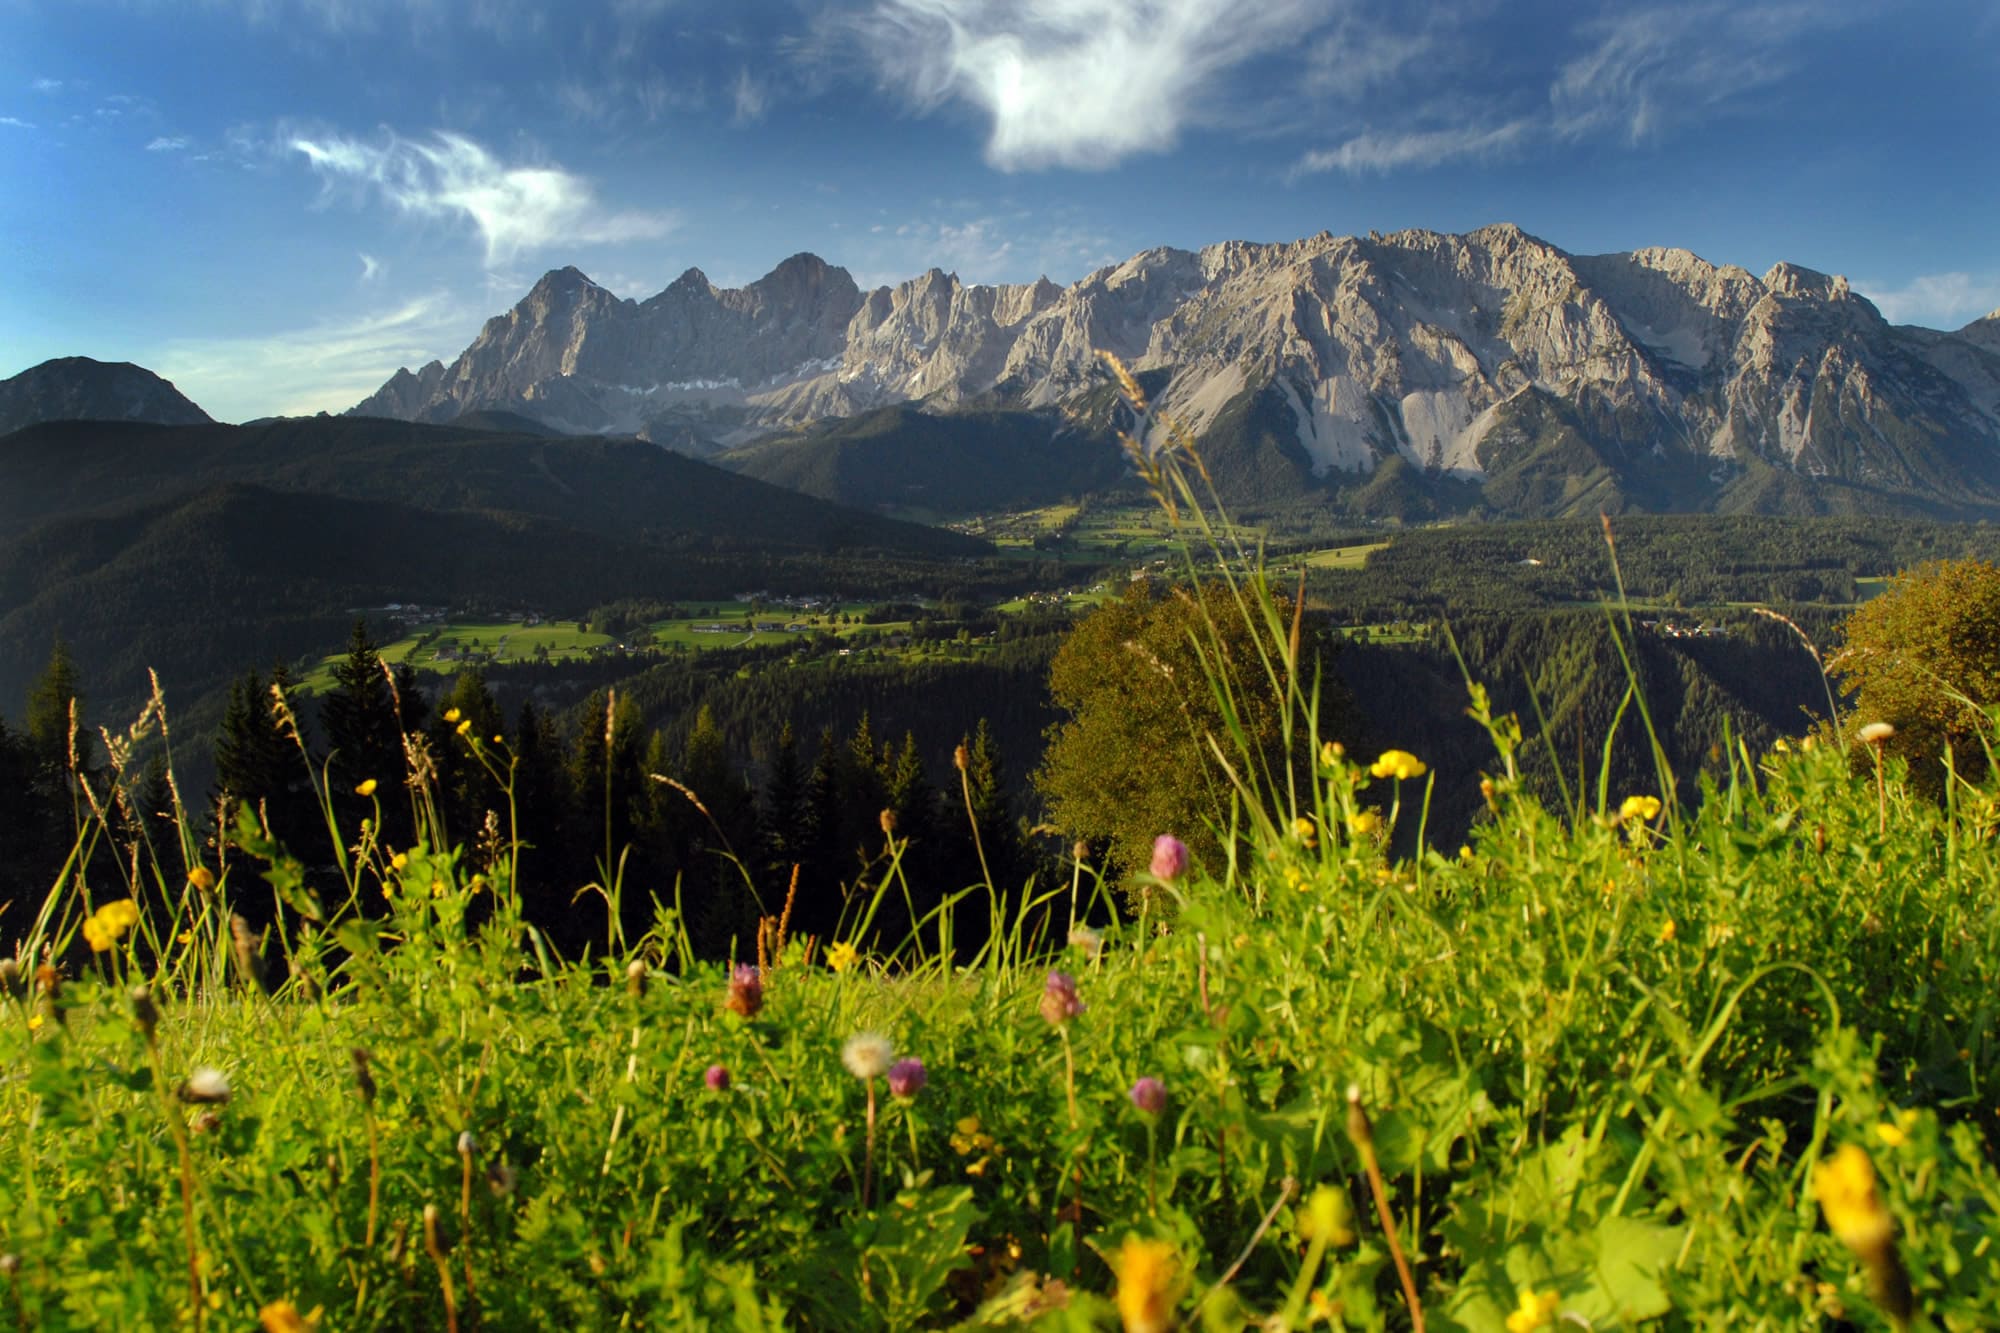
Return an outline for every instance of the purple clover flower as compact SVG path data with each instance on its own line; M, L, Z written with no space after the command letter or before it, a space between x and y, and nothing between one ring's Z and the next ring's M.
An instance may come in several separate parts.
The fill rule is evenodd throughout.
M1172 882L1186 872L1189 862L1189 852L1186 844L1172 834L1163 834L1157 837L1154 844L1150 868L1152 875L1159 880Z
M1061 1025L1083 1012L1086 1007L1079 997L1075 977L1062 971L1051 971L1048 975L1044 992L1039 1004L1040 1013L1050 1024Z
M1135 1082L1129 1093L1130 1100L1137 1109L1149 1115L1157 1115L1165 1109L1168 1097L1166 1086L1159 1078L1150 1075L1142 1077Z
M704 1074L704 1082L710 1090L718 1093L729 1091L731 1084L730 1074L726 1067L719 1063L708 1066Z
M726 1007L747 1020L755 1017L763 1006L763 983L758 968L750 964L738 964L733 968L728 982Z
M898 1061L890 1067L887 1073L887 1082L890 1093L897 1098L911 1098L927 1084L927 1071L921 1059L911 1057Z

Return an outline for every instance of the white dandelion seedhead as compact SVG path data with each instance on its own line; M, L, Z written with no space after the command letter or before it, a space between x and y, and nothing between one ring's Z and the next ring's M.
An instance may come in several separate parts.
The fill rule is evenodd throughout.
M841 1059L844 1065L854 1076L865 1081L884 1076L894 1060L894 1048L890 1039L882 1034L871 1032L860 1032L849 1038L843 1046Z

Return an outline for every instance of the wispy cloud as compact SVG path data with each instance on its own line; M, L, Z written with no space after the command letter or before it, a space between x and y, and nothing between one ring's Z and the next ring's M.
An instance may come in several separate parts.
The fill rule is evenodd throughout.
M419 217L471 221L482 239L488 265L504 264L523 252L554 244L577 245L621 242L663 236L676 224L671 212L610 211L599 203L591 182L557 165L508 165L467 136L440 131L427 140L408 140L389 132L374 143L336 135L292 134L285 146L302 155L331 184L348 183L376 191L400 212Z
M246 337L171 340L147 357L147 363L220 420L240 421L268 415L293 415L346 410L378 388L398 368L454 355L477 327L478 316L461 309L440 292L350 319Z
M23 129L36 129L35 125L31 122L10 116L0 116L0 126Z
M1610 130L1636 143L1657 135L1672 124L1706 118L1726 103L1782 79L1794 71L1799 38L1814 29L1845 22L1847 5L1836 0L1831 3L1701 3L1652 6L1585 26L1581 34L1594 41L1590 48L1561 67L1549 90L1553 127L1559 135L1574 139Z
M1917 324L1934 328L1953 329L2000 310L2000 273L1974 274L1956 271L1919 275L1898 286L1862 280L1853 285L1873 302L1890 323Z
M1387 133L1362 133L1331 149L1308 152L1293 165L1291 177L1336 170L1351 174L1381 173L1404 168L1429 168L1456 161L1492 158L1518 149L1534 132L1537 126L1528 119L1516 119L1491 128L1474 126Z
M172 152L185 150L189 145L189 139L183 136L157 136L144 146L148 152Z
M384 266L380 260L365 252L357 252L362 265L362 280L366 282L373 281L383 272Z
M753 76L745 66L740 71L732 89L735 123L746 124L761 119L767 109L768 87Z
M1132 155L1170 148L1183 128L1214 116L1223 75L1257 56L1297 41L1327 10L1327 0L1268 0L1249 6L1234 0L881 0L857 25L867 51L885 82L928 111L955 99L973 105L991 118L986 160L1003 171L1050 166L1105 169Z

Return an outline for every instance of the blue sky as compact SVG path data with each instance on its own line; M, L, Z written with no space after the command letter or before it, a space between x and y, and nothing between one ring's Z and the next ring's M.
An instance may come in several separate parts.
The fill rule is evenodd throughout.
M723 285L749 281L801 249L848 267L865 286L941 267L972 281L1070 280L1150 246L1425 227L1454 232L1505 219L1578 254L1672 244L1759 272L1780 258L1848 276L1894 320L1953 328L2000 306L2000 7L1980 0L1594 4L1572 0L787 0L0 0L0 377L68 353L149 365L221 419L349 407L401 365L452 356L547 269L573 263L621 295L649 296L692 265Z

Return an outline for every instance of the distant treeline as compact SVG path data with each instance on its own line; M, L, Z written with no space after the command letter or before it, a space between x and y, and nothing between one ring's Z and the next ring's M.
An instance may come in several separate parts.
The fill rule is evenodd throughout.
M1855 579L1888 575L1934 558L2000 559L2000 526L1897 519L1676 516L1629 516L1612 521L1618 571L1632 600L1691 606L1746 602L1776 607L1851 604L1861 599ZM1617 583L1603 525L1597 520L1492 523L1397 531L1360 571L1311 571L1307 586L1315 601L1352 623L1522 610L1615 598Z

